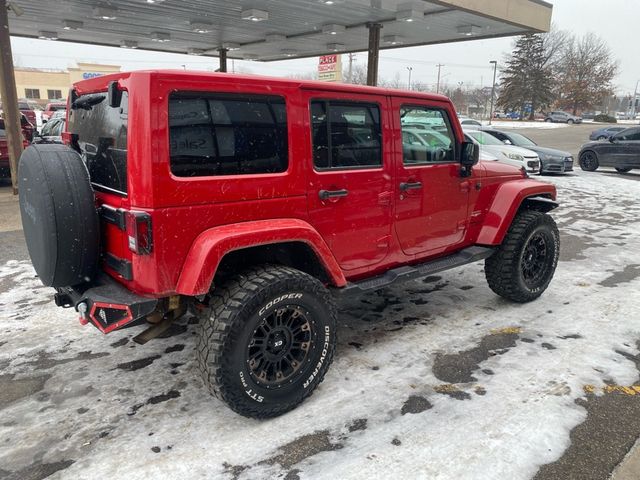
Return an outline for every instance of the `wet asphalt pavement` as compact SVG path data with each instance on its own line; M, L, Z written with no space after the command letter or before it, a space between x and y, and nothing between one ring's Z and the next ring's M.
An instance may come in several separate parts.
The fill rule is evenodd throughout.
M525 371L524 359L518 363L509 355L529 347L531 360L549 354L549 369L544 398L576 397L571 411L581 415L561 449L549 437L549 460L529 470L514 466L510 478L605 480L640 436L640 330L632 327L618 346L605 354L607 367L596 361L591 368L604 380L603 385L582 384L582 393L568 387L576 373L552 355L573 350L589 361L589 352L580 353L579 345L594 335L568 325L558 325L557 333L525 320L493 324L480 319L467 330L432 330L439 316L449 316L459 304L458 317L464 318L481 309L516 319L524 314L489 295L480 294L480 265L468 274L455 271L413 282L403 289L384 290L342 306L340 344L333 370L318 393L293 413L271 422L248 422L228 412L219 402L212 413L200 405L211 401L191 375L193 320L187 318L149 348L134 347L126 330L103 338L92 331L79 332L76 324L66 339L64 327L74 316L51 307L50 290L40 287L20 262L29 260L17 215L17 203L6 183L0 185L0 266L8 265L0 280L0 294L16 292L17 313L25 323L0 338L0 479L39 480L45 478L160 478L164 475L207 478L376 478L364 469L325 470L348 456L358 457L358 446L368 434L387 439L366 456L368 466L411 446L405 419L417 424L422 415L433 415L429 423L445 422L446 411L481 401L491 392L492 380L504 370ZM603 307L583 301L566 307L578 326L592 311L603 308L612 321L638 325L637 318L623 313L639 303L640 257L623 253L634 245L638 237L615 229L639 222L638 210L631 200L621 200L613 211L593 203L597 196L580 192L581 171L570 177L553 176L562 198L571 198L571 206L558 214L564 270L593 261L593 267L575 272L576 287L613 300ZM410 455L412 466L404 460L380 466L380 472L397 472L400 478L452 478L445 473L456 469L439 463L434 446L425 456ZM196 430L213 416L221 416L207 433L225 439L230 450L243 448L251 437L269 438L273 445L244 456L218 446L219 462L189 457L189 449L205 452L212 439L201 439ZM584 125L550 130L519 130L540 143L576 153L592 127ZM389 371L385 359L399 341L408 341L407 349L422 349L428 360L428 373L410 375L412 357L399 350L392 354L401 364ZM597 184L599 177L607 189L637 188L640 172L623 175L600 171L583 177ZM360 389L354 377L364 385L392 386L387 396L355 401L347 391ZM494 463L508 465L497 471L477 470L457 478L508 478L510 459L497 456ZM606 246L623 254L616 268L603 267L590 252ZM546 293L558 304L531 308L537 319L574 301L573 294L564 298ZM36 326L37 315L60 315L61 330L46 332ZM100 462L100 447L108 452L146 451L111 459L117 468ZM462 462L477 456L462 442L455 447ZM342 404L360 401L359 415L348 409L341 418ZM408 388L394 387L397 377L404 374ZM504 410L515 417L519 408L513 403ZM314 474L314 464L323 466L325 476ZM296 431L311 417L314 427ZM423 469L433 461L438 475ZM334 402L331 410L320 408L322 402ZM0 326L7 307L0 304ZM608 365L625 366L624 375ZM435 386L419 385L427 376ZM97 401L108 407L107 411L94 408ZM294 430L273 432L272 425ZM631 379L625 383L613 381L617 377ZM603 338L608 324L600 323ZM505 438L514 433L505 427ZM590 277L606 269L606 275ZM536 451L544 452L536 439ZM480 421L471 416L465 423Z

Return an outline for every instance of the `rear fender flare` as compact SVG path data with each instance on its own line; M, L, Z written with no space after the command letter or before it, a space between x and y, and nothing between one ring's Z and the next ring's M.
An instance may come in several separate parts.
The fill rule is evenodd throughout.
M210 290L214 276L223 257L230 252L251 247L288 242L302 242L309 246L315 254L324 268L333 286L342 287L347 283L342 271L329 248L320 235L311 225L301 219L279 219L254 221L211 228L200 234L193 243L183 265L176 288L178 294L192 296L205 294Z
M556 189L553 185L530 179L525 179L506 182L499 186L487 213L484 217L484 221L476 242L480 245L497 245L501 244L517 212L523 207L531 208L543 211L548 211L556 207Z

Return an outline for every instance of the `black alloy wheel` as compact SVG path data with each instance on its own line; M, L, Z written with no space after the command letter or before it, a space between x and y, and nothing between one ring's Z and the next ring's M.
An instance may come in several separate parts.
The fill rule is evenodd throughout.
M251 377L259 384L267 388L276 388L291 381L298 374L308 358L311 343L318 336L309 312L296 305L286 305L269 314L254 330L247 349L247 357Z
M592 172L596 170L599 166L597 155L592 151L586 151L581 154L579 161L580 166L582 170Z

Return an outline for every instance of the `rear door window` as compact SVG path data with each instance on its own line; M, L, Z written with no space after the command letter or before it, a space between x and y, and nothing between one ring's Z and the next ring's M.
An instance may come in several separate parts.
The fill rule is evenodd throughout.
M314 167L319 170L326 169L367 168L380 167L382 163L380 112L378 105L336 101L313 100L311 104L311 113Z
M191 177L281 173L288 169L288 144L286 106L283 98L274 96L260 96L210 93L192 93L180 92L172 94L169 100L169 123L170 167L173 174L180 177Z
M81 155L88 169L92 184L97 188L121 194L127 194L127 137L128 115L128 93L123 90L119 107L110 107L106 99L107 93L99 93L82 96L75 100L69 113L68 131L72 134L72 145Z

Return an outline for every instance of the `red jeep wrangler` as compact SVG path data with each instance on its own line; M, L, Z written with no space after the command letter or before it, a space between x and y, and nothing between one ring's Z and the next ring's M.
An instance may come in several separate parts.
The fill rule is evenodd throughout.
M359 86L222 74L146 71L105 76L76 83L70 94L65 145L40 145L28 147L20 160L20 204L25 236L32 262L43 284L57 288L56 305L76 308L83 322L91 322L103 333L146 321L153 324L138 340L150 339L189 307L200 317L197 360L208 389L241 415L262 418L283 414L305 400L322 380L332 360L336 342L336 295L365 292L484 259L489 286L499 295L519 303L534 300L548 287L559 259L559 235L554 221L545 213L556 207L554 186L527 178L526 172L495 162L478 162L478 148L464 140L452 103L443 96ZM403 123L423 124L425 142L403 142Z

